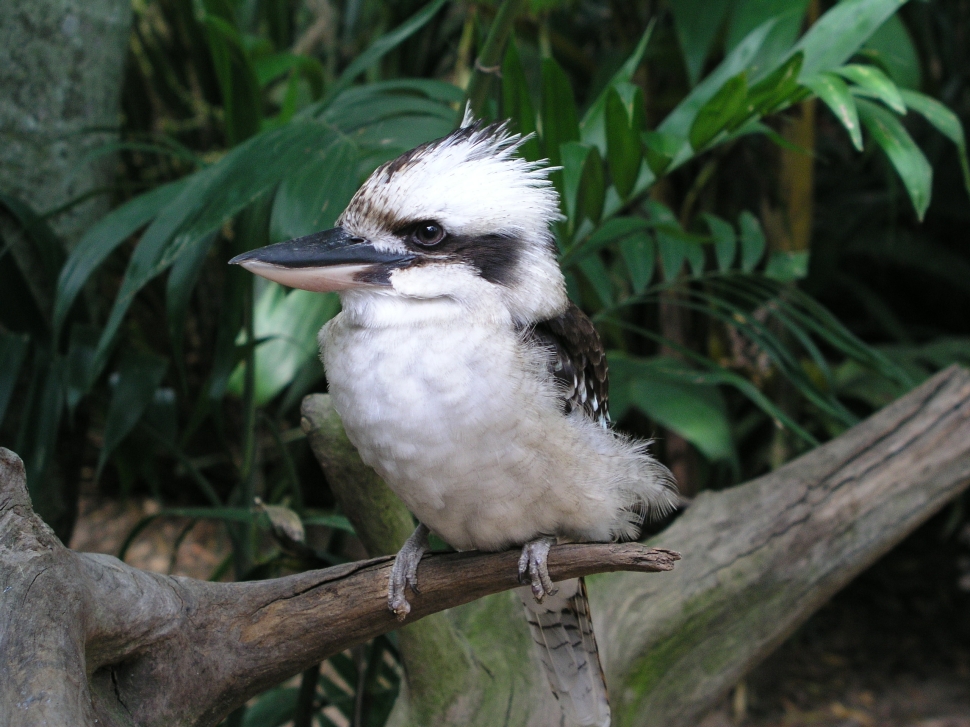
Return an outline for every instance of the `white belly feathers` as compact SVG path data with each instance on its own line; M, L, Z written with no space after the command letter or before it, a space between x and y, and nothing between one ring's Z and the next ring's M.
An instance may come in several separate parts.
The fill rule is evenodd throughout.
M348 434L366 463L374 468L420 520L456 549L502 550L546 534L580 540L604 541L630 532L632 515L626 510L643 497L651 459L638 446L594 424L577 412L568 417L562 414L556 388L546 370L543 351L529 348L508 322L476 318L458 310L452 319L358 326L353 316L343 312L320 331L320 342L333 401Z

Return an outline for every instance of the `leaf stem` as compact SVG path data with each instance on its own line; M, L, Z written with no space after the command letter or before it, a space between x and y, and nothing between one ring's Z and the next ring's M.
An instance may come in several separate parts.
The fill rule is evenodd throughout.
M467 98L472 111L476 116L480 115L487 99L493 76L497 76L506 42L512 31L515 19L523 3L523 0L504 0L490 28L485 42L475 63L472 77L468 87Z

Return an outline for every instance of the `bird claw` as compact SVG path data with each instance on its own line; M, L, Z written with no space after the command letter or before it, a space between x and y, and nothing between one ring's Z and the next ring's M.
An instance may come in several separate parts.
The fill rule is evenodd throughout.
M537 603L541 603L547 595L552 596L558 593L558 589L554 584L549 576L547 564L549 550L556 541L550 537L542 537L525 544L522 549L518 564L519 581L526 584L531 584L531 591Z
M424 554L430 547L428 539L429 529L420 523L396 556L393 564L388 587L388 605L399 621L403 621L410 612L411 608L406 596L406 590L409 586L415 594L419 594L417 572L420 561Z

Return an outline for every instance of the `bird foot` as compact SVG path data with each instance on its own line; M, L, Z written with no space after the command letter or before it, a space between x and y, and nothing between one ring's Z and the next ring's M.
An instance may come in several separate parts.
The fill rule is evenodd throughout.
M424 553L430 549L429 538L429 529L420 523L395 557L391 572L388 590L388 605L390 610L395 613L399 621L403 621L411 610L411 606L406 597L406 589L408 585L415 594L420 593L418 586L417 570Z
M541 603L547 595L551 596L558 593L558 589L554 584L549 576L547 564L549 550L556 542L555 538L543 537L527 543L523 546L518 564L518 570L520 583L531 584L531 591L537 603Z

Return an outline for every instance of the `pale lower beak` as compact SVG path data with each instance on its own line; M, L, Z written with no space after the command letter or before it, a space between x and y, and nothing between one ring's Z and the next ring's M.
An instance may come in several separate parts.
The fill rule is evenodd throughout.
M326 231L256 249L233 258L229 263L238 264L255 274L289 287L318 292L340 291L358 287L389 284L388 277L391 271L409 263L415 257L406 253L380 251L365 239L353 236L340 226Z

